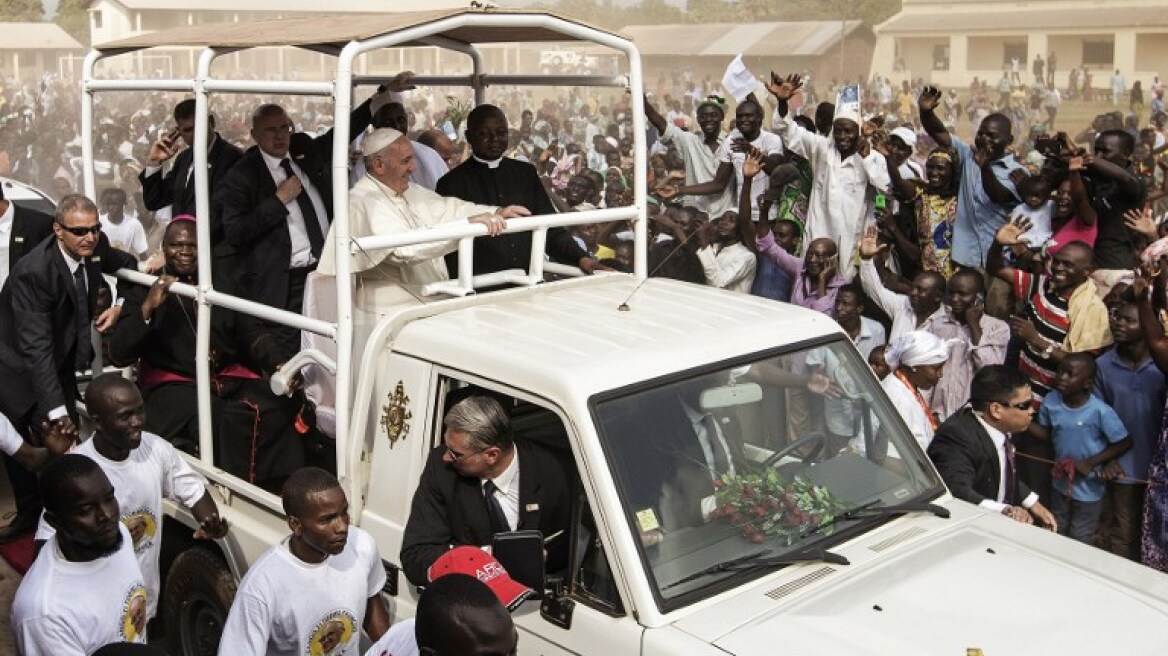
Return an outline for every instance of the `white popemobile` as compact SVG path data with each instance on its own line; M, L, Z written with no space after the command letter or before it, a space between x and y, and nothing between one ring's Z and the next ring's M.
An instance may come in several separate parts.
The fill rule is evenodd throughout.
M562 453L571 464L572 520L564 534L541 537L570 541L567 571L547 573L542 600L528 601L514 613L523 654L621 655L961 655L975 649L988 656L1051 654L1163 654L1168 648L1168 576L952 498L841 328L821 314L755 297L646 277L646 160L640 60L635 44L617 35L545 12L475 9L190 26L100 45L86 60L83 104L86 192L93 196L93 103L95 94L129 90L165 89L193 93L197 101L196 144L204 144L210 93L317 94L334 100L335 129L346 132L354 85L379 85L387 76L355 75L367 54L404 46L433 45L469 56L472 75L416 77L417 85L470 85L479 103L490 84L629 87L633 107L636 171L633 207L510 220L508 231L532 231L537 255L551 226L633 219L637 273L597 275L540 284L551 265L534 256L529 269L471 279L471 239L486 233L482 226L449 226L406 234L350 239L345 195L334 200L338 276L314 279L317 317L294 315L213 291L209 266L201 266L198 286L173 285L175 292L295 326L314 336L320 348L306 349L272 383L279 390L302 367L316 389L320 418L334 432L339 477L351 503L351 520L375 537L389 577L385 592L395 619L412 616L418 593L401 575L399 553L413 493L429 452L441 443L441 420L448 395L471 386L510 398L516 433ZM170 505L163 545L165 630L175 654L214 654L235 585L253 560L287 533L278 498L215 467L211 429L204 420L200 457L191 463L212 482L232 532L220 542L192 541L190 514ZM349 251L459 239L462 278L409 296L349 276ZM598 44L624 57L627 76L493 74L476 45L503 42ZM803 434L791 406L807 398L799 365L812 350L830 354L858 421L855 438L867 448L832 450L820 433ZM223 80L210 74L216 58L247 48L288 45L336 56L335 79L326 82ZM198 74L185 80L125 80L94 75L100 59L164 47L190 50L198 59ZM683 472L714 470L714 460L685 461L683 432L671 430L685 413L700 418L732 451L735 471L686 479ZM204 147L195 152L198 214L209 214ZM347 145L338 141L332 162L336 189L347 185ZM200 312L198 348L207 355L210 312ZM202 418L209 414L206 357L201 357ZM472 289L503 281L518 287L476 296ZM200 252L210 252L209 225L198 222ZM123 271L122 278L149 281L150 277Z

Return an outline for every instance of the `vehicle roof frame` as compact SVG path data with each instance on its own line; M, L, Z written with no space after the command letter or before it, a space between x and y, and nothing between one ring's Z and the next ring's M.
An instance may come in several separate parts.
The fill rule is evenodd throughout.
M354 59L368 52L420 42L466 54L472 59L473 73L468 76L416 76L415 84L465 85L473 88L477 105L483 103L486 86L492 83L540 86L627 86L631 92L634 148L634 201L632 207L576 213L569 218L532 217L518 221L507 231L533 230L532 266L524 282L530 285L543 270L542 246L549 226L632 219L634 227L634 274L642 280L647 274L647 159L642 70L638 49L628 38L544 12L464 10L365 39L351 40L337 53L334 81L290 81L217 79L210 72L216 58L246 48L229 44L216 45L210 37L200 53L194 79L122 80L98 78L94 71L99 60L147 48L166 46L167 32L190 32L189 27L156 33L147 45L104 45L91 50L84 60L81 99L83 175L85 195L96 199L94 164L94 94L111 91L174 91L194 93L196 108L193 150L196 216L211 216L207 175L209 98L211 92L264 93L327 96L334 98L334 129L339 134L348 134L354 86L381 83L385 77L354 75ZM360 516L361 498L354 486L360 455L350 444L363 438L350 434L354 395L371 391L353 386L353 324L350 252L386 242L387 236L351 239L347 194L333 195L336 264L337 323L321 321L214 291L210 258L200 263L197 286L175 285L171 290L206 306L222 306L335 339L337 346L336 385L337 475L348 493L354 516ZM482 56L474 45L442 36L448 30L480 27L541 29L576 40L599 44L625 55L629 76L507 75L496 78L486 75ZM196 365L199 421L200 469L213 480L220 475L211 457L214 451L210 417L210 311L197 314ZM348 140L334 138L331 172L334 189L348 189ZM470 263L470 239L487 234L484 227L472 224L458 231L460 262ZM210 221L196 221L199 253L211 253ZM434 240L432 229L390 238L397 246ZM243 490L279 513L278 500L249 485ZM464 291L474 289L469 265L463 268L458 282ZM155 277L123 270L118 277L147 284ZM325 44L300 44L296 46L332 54L336 49ZM215 26L207 26L209 38Z

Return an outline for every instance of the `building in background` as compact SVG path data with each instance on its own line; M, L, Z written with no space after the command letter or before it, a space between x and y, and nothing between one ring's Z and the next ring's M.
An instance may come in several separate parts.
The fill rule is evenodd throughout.
M1137 79L1148 80L1168 63L1168 11L1161 0L1115 0L1104 3L1096 0L903 0L903 11L875 27L876 41L870 73L890 76L895 81L920 77L933 84L944 86L967 86L974 77L995 82L1017 57L1023 81L1033 82L1032 66L1036 55L1041 55L1045 65L1052 51L1056 58L1055 84L1060 88L1067 88L1069 70L1085 67L1093 72L1096 87L1103 87L1113 71L1119 68L1129 81Z
M86 48L55 23L40 22L36 23L0 23L0 79L21 81L26 83L40 79L46 73L59 73L70 74L78 63L76 58L84 53Z
M811 72L815 80L822 82L852 80L865 76L868 72L875 40L870 30L859 21L799 21L780 22L649 25L629 25L621 31L633 39L641 53L647 73L646 85L651 87L655 76L683 69L700 78L708 75L719 82L726 67L735 56L741 54L749 69L757 75L765 75L771 70L782 73Z

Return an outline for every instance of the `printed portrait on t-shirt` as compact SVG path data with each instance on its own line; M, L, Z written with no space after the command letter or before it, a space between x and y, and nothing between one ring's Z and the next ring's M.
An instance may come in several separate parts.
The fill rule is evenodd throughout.
M356 617L346 609L337 609L330 612L315 625L308 642L310 656L335 656L344 652L356 633Z
M121 636L125 642L140 642L145 631L147 620L147 594L144 586L139 584L132 587L128 592L123 603L121 630Z
M141 553L152 545L157 534L157 521L149 509L139 508L123 516L122 521L130 533L135 553Z

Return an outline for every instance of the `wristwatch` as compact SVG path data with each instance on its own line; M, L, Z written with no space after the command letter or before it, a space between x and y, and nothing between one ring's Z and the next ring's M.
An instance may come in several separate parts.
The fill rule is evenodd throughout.
M1045 350L1041 354L1042 357L1048 359L1052 357L1054 352L1058 347L1057 343L1051 342Z

